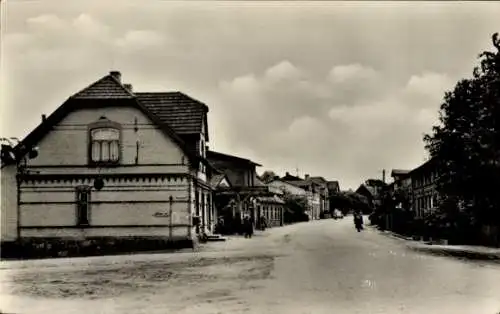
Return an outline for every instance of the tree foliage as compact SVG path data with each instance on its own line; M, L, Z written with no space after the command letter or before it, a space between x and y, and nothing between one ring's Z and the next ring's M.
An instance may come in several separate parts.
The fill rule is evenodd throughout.
M273 180L277 176L275 172L270 170L265 170L260 177L260 180L265 183L268 183Z
M424 140L431 157L436 160L439 174L437 187L442 199L446 201L449 209L449 202L464 204L466 209L482 223L500 223L500 194L497 189L500 184L500 40L497 33L492 36L493 45L496 51L492 52L486 51L479 55L480 65L474 69L472 78L460 80L452 91L446 93L439 114L440 125L433 127L432 133L425 136Z
M290 223L304 221L308 221L308 216L306 212L308 208L308 203L306 197L294 195L288 192L284 191L282 198L285 202L285 213L284 217L285 223Z
M368 199L364 196L358 193L350 191L342 191L344 192L335 193L331 195L329 199L330 205L331 210L337 209L341 210L344 214L351 210L367 212L371 210L369 204Z

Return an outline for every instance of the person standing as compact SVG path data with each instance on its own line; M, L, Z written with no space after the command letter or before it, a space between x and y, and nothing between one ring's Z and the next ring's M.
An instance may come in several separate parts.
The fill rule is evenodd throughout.
M253 233L253 225L251 220L250 217L246 216L245 217L243 223L245 238L251 238Z

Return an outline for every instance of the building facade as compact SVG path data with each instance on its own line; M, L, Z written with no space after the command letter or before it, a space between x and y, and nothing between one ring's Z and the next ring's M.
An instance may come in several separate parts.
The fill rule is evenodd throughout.
M431 159L408 173L411 181L412 206L416 218L423 218L428 213L432 212L437 208L439 200L438 193L436 189L437 169L435 160Z
M315 220L320 219L321 207L321 201L320 186L308 178L307 180L291 175L287 172L285 176L281 178L281 180L296 186L305 190L306 191L306 195L308 207L307 214L310 220Z
M24 163L21 171L14 165L4 165L2 171L2 200L2 235L2 239L32 241L68 240L109 239L143 238L169 242L184 241L191 242L197 239L196 217L206 217L211 203L211 190L207 177L206 144L208 140L207 114L208 106L182 93L134 93L131 85L122 83L120 72L113 71L72 96L47 117L43 116L42 121L15 149L19 155L23 155L23 148L37 146L39 150L39 156Z
M261 182L256 173L256 167L261 165L248 159L209 150L207 156L208 160L215 170L225 175L230 183L230 187L219 187L215 192L217 211L224 219L227 226L226 233L240 233L242 220L245 216L249 216L252 220L255 227L260 226L260 219L266 210L278 204L271 197L275 194L270 192L268 186Z

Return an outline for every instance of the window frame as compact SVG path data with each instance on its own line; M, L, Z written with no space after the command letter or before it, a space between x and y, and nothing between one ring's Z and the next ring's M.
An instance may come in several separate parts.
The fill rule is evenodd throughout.
M123 138L122 133L122 125L116 122L111 121L104 117L102 117L97 121L88 125L87 134L87 157L89 166L98 167L108 167L119 166L122 161ZM92 149L93 143L92 132L98 129L115 129L118 133L118 157L116 161L94 161L92 157Z
M92 190L90 186L77 186L75 190L75 210L76 226L84 228L85 227L89 227L91 223L91 198ZM85 193L87 196L85 214L86 212L85 219L82 219L83 215L80 205L80 197L82 193Z

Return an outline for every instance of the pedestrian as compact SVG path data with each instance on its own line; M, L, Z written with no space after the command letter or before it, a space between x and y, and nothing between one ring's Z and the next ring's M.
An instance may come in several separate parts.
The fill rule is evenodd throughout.
M359 233L363 228L363 218L360 212L355 212L354 215L354 221L355 227Z
M253 233L253 227L252 222L250 218L251 217L245 216L243 221L243 225L245 238L251 238Z
M267 227L267 221L265 216L263 215L262 215L260 220L261 222L261 226L260 226L262 231L264 231Z

